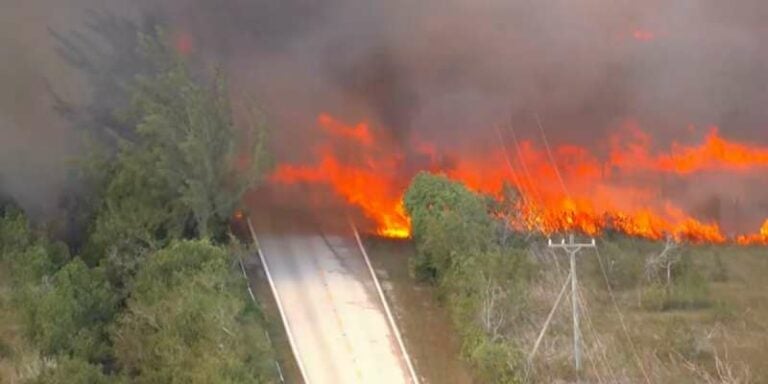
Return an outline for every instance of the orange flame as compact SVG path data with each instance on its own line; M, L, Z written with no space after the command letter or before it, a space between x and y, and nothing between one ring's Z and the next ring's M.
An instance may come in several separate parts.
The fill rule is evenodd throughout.
M744 245L768 245L768 219L766 219L758 233L750 235L742 235L737 237L737 243Z
M472 190L498 197L505 182L509 182L518 189L522 197L517 207L519 214L508 220L520 230L537 231L547 234L564 231L578 231L592 236L611 230L645 238L660 239L669 236L688 241L719 243L727 241L718 224L705 222L695 219L671 202L664 199L654 183L628 184L616 181L627 175L670 173L680 176L707 170L740 171L768 168L768 149L728 141L720 137L716 128L712 128L702 144L697 146L673 145L668 153L654 154L650 152L651 138L630 122L622 136L611 137L609 158L602 162L584 148L566 144L553 149L552 158L530 141L516 143L514 156L503 148L480 154L467 153L457 158L442 157L434 144L420 141L414 144L415 151L427 157L430 164L409 170L403 154L379 144L366 121L351 126L325 114L320 114L318 124L328 137L314 150L318 161L310 165L280 164L269 179L277 184L319 183L328 185L349 203L356 206L377 225L377 235L402 238L410 236L410 224L401 200L411 176L418 170L438 172L463 183ZM734 240L743 244L768 243L768 221L759 234L740 236ZM354 161L338 156L351 153ZM340 144L347 151L338 151Z

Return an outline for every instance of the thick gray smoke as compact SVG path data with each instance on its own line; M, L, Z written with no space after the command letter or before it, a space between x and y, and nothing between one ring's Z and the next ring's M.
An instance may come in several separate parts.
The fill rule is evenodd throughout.
M716 0L644 1L430 0L416 1L394 0L233 0L216 2L205 0L140 0L129 9L107 6L119 15L132 19L143 12L161 13L173 35L189 36L193 52L225 67L237 92L254 96L276 123L278 158L293 158L305 155L311 134L317 114L325 111L351 123L367 118L395 144L406 145L414 135L448 145L483 145L493 138L491 125L510 120L523 136L539 140L533 117L538 112L553 143L568 142L591 146L598 152L610 133L628 119L634 119L664 147L671 140L694 140L687 127L717 125L727 138L768 144L768 26L768 3L760 0L725 2ZM78 147L78 138L50 109L45 88L50 85L76 99L88 94L76 81L77 75L54 56L48 29L78 29L88 20L82 10L97 5L84 0L7 1L17 6L2 13L0 80L4 86L0 94L0 181L6 190L33 205L45 206L64 178L62 164Z
M407 1L337 0L322 2L296 1L236 1L223 5L191 0L172 6L176 22L198 38L204 50L227 62L243 81L255 83L262 99L286 109L290 115L316 114L319 110L372 117L400 138L407 136L407 130L425 130L464 136L466 130L496 122L513 112L522 126L535 110L543 116L548 127L570 141L594 141L625 118L640 119L644 128L665 138L674 138L685 132L688 125L719 125L729 137L763 141L768 114L762 106L768 99L765 40L768 30L762 26L768 5L754 0L725 5L718 1L637 2L571 1Z

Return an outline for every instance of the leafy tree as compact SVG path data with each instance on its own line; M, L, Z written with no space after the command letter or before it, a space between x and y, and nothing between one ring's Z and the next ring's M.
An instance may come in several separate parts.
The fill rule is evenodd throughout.
M243 111L245 124L235 125L226 84L220 73L216 73L212 82L208 84L193 75L189 63L170 48L159 31L160 38L144 34L141 39L142 52L155 70L136 78L131 94L131 106L125 113L126 118L136 122L135 139L122 141L117 155L110 161L101 155L85 165L105 180L101 205L91 226L92 230L84 258L90 265L105 264L110 282L127 297L133 278L146 255L161 248L174 239L200 237L224 240L227 221L246 189L258 181L269 162L266 150L266 128L256 112Z
M29 227L28 221L21 211L9 205L2 208L0 219L0 260L8 260L13 258L16 253L25 249L33 243L34 237Z
M115 336L116 357L122 368L134 378L137 383L236 383L265 382L271 377L269 349L261 328L255 333L246 331L241 321L246 306L242 296L233 294L231 274L227 267L228 259L226 252L206 241L184 241L174 243L167 248L152 255L139 272L134 289L125 314L119 321Z
M140 149L154 154L159 175L179 194L179 201L192 217L196 233L203 238L211 235L212 226L228 217L244 192L257 181L266 164L265 136L266 130L262 121L252 121L244 127L235 127L226 83L221 73L217 73L211 87L200 86L192 78L188 68L182 59L175 55L166 65L170 68L157 76L141 78L133 96L134 111L140 116L137 130L142 139ZM152 55L158 57L157 62L165 63L168 59L163 53L168 49L151 39L145 39L145 49Z
M493 223L487 213L485 201L468 190L461 184L452 181L441 175L434 175L422 172L415 176L404 197L404 205L411 219L413 236L417 244L420 257L414 265L415 274L421 277L440 278L439 273L447 271L456 264L457 259L464 257L471 251L484 251L490 248L494 241Z
M116 160L107 174L104 202L95 222L91 251L101 257L112 240L119 238L129 251L160 248L164 240L189 236L214 237L223 235L224 224L245 191L257 181L267 165L265 126L255 113L244 113L252 119L244 126L235 126L226 83L219 72L210 86L203 86L191 73L187 62L161 41L145 36L142 41L143 50L158 69L157 74L138 77L131 96L131 107L127 115L137 122L135 141L124 141Z
M120 381L104 375L99 366L90 364L84 360L65 357L62 357L55 360L51 366L47 367L36 377L26 382L29 384L106 384L119 382Z
M29 321L27 325L28 332L44 353L73 355L91 361L104 361L110 356L107 327L117 311L114 296L108 285L102 269L98 268L90 269L79 259L74 259L55 274L50 283L44 284L37 288L37 299L28 303L27 310Z
M507 242L498 235L507 235L497 230L498 226L491 215L500 209L491 199L472 193L459 183L451 181L444 176L420 173L413 180L404 197L405 207L411 218L413 235L417 245L417 257L411 260L413 270L417 277L433 280L438 284L440 294L447 299L452 318L462 339L462 353L476 368L484 382L508 383L517 382L520 357L513 341L507 338L513 320L523 312L526 263L524 252L505 246Z

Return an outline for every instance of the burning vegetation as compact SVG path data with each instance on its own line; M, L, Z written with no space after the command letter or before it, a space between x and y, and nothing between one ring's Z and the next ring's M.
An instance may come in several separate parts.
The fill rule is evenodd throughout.
M513 128L497 128L497 147L484 152L455 154L426 141L417 141L406 150L377 137L368 122L349 124L323 112L316 120L325 137L313 149L316 161L305 164L279 164L269 179L276 184L306 183L327 185L350 204L359 208L376 224L376 231L380 236L404 238L410 236L410 224L402 206L402 196L412 175L422 170L443 174L466 185L473 190L501 199L504 185L512 185L520 197L514 202L517 214L505 218L515 229L550 234L557 232L576 231L591 235L614 231L649 239L661 239L669 235L679 240L703 243L723 243L731 240L743 244L767 243L768 237L768 220L757 233L727 236L717 221L699 219L686 210L683 205L664 195L663 184L677 182L695 182L697 175L708 174L740 175L766 171L768 167L768 148L727 140L713 126L699 143L690 145L675 143L661 151L653 150L652 138L631 121L607 141L607 156L599 157L583 146L567 144L550 147L542 128L543 145L528 139L518 139ZM409 158L420 158L420 163Z

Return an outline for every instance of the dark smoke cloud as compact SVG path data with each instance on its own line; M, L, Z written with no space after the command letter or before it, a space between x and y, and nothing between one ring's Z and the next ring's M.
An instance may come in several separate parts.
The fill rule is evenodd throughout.
M425 0L421 1L341 0L235 0L214 2L206 0L143 0L132 2L132 9L110 7L129 18L142 11L162 14L172 32L191 35L193 53L226 67L237 93L253 95L276 123L278 158L305 157L318 113L326 111L350 122L371 118L382 135L402 145L415 135L452 146L487 145L492 137L491 125L510 120L523 136L539 139L533 116L539 113L552 143L574 142L600 149L600 144L627 119L634 119L664 147L672 140L693 140L687 126L719 125L725 137L768 144L768 46L764 43L768 37L768 4L760 0L743 0L735 3L715 0L643 1ZM0 170L7 187L24 195L60 177L60 160L77 148L71 132L47 110L42 79L52 80L58 88L75 76L55 61L45 29L47 24L77 28L85 21L81 10L97 2L53 0L33 2L16 1L19 7L0 16L15 23L3 23L2 56L14 58L1 64L4 88L0 101L3 161ZM34 161L44 164L27 168L20 164ZM80 97L76 85L71 96Z
M406 138L411 130L435 132L452 140L472 128L463 123L490 124L510 116L525 130L530 128L532 112L540 112L549 130L568 141L590 141L602 137L626 118L635 118L662 139L684 137L688 125L720 125L728 137L768 142L764 134L768 113L762 106L768 99L768 76L765 72L767 56L763 42L768 34L760 15L766 15L768 5L752 0L728 6L718 1L637 2L567 1L412 1L335 0L320 2L301 1L232 1L223 5L200 0L163 2L178 24L196 36L201 50L211 53L213 59L225 62L241 79L253 85L264 102L286 112L277 114L294 125L306 124L295 116L313 116L323 109L349 116L373 118L399 139Z

